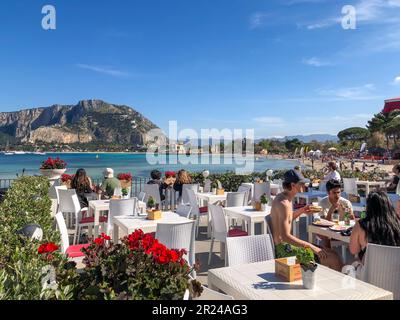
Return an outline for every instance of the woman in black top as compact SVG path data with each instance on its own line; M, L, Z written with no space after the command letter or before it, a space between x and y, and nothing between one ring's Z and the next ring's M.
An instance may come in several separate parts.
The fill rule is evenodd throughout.
M85 194L93 192L92 191L92 184L91 180L87 175L85 170L83 169L78 169L71 183L71 187L76 190L77 195L80 202L81 208L88 207L88 200L85 195Z
M400 219L398 216L396 211L386 193L380 191L378 192L371 192L367 199L366 217L358 221L355 226L351 235L349 248L351 253L358 256L362 262L368 243L387 246L400 246Z

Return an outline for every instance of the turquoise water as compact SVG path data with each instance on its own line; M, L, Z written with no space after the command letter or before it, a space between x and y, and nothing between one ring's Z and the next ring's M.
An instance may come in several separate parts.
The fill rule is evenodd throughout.
M185 169L192 172L199 172L207 169L213 173L222 173L228 171L235 171L235 169L244 167L244 158L238 159L242 162L232 160L232 157L227 157L216 155L208 155L194 156L198 164L181 164L188 159L185 155L169 155L167 164L149 164L145 154L122 154L70 153L49 153L45 155L37 155L31 154L6 156L0 153L0 179L10 179L15 178L17 173L21 174L24 168L26 175L34 175L39 174L39 168L42 162L49 157L59 157L67 162L67 169L66 173L70 174L75 173L77 169L84 168L92 178L101 178L103 169L109 167L114 169L116 173L125 172L131 172L134 176L141 177L148 177L152 169L157 169L163 172L168 170L177 171L181 169ZM300 163L296 162L298 161L267 159L261 157L255 159L251 156L247 156L246 159L252 159L254 166L254 171L263 171L269 169L289 169Z

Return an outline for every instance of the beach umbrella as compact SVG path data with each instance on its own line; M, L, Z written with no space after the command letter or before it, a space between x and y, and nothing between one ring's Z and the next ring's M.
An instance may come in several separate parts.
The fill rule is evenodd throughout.
M332 147L327 150L332 152L337 151L337 148Z
M361 147L360 152L364 152L366 150L367 144L364 142Z

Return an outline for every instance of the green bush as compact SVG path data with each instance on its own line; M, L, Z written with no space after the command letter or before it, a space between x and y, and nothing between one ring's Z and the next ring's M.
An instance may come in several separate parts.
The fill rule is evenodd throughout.
M54 220L51 216L51 202L48 196L48 192L50 185L48 179L44 177L29 177L25 176L15 181L7 192L4 201L0 206L0 300L27 300L50 299L73 299L75 287L74 282L77 276L74 263L68 262L66 258L59 253L55 253L50 256L44 256L38 253L38 249L41 244L49 242L59 243L60 238L59 233L54 230L53 225ZM43 231L43 241L32 240L15 233L25 225L34 223L40 225ZM53 268L58 285L52 289L45 288L42 282L44 278L43 269Z

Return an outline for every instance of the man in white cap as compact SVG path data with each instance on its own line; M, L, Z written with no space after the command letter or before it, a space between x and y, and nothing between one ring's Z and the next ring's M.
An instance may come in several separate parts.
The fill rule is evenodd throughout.
M116 178L114 176L114 170L110 168L106 168L103 173L104 175L104 179L102 183L101 188L104 193L106 197L111 198L114 194L115 187L116 188L120 188L121 186L120 181Z

